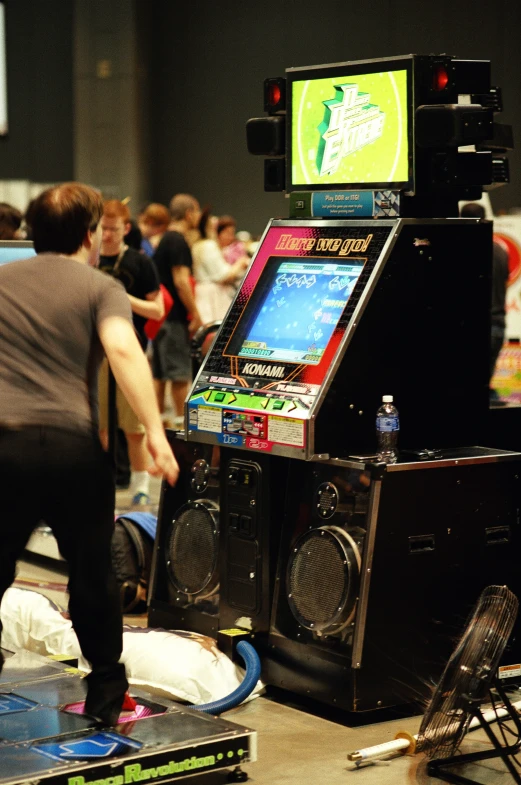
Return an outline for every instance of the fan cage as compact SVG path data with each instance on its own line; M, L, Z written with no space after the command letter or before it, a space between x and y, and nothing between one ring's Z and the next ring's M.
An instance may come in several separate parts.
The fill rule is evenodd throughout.
M194 597L208 596L215 592L218 582L218 535L219 531L218 518L218 507L212 502L205 499L185 504L177 511L169 526L165 541L165 556L168 577L178 593Z
M518 609L518 600L506 586L490 586L483 591L459 643L450 658L423 718L418 737L417 748L429 758L443 759L453 756L467 731L473 709L486 699L514 625Z
M351 623L355 613L358 591L361 559L357 544L348 533L339 527L331 526L324 526L310 530L299 537L295 543L288 563L286 577L287 600L292 614L301 626L319 635L338 633Z

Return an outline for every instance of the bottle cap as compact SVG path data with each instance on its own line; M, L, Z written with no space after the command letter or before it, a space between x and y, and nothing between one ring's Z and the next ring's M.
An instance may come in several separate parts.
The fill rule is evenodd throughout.
M392 403L393 401L393 396L391 395L384 395L382 398L383 403Z

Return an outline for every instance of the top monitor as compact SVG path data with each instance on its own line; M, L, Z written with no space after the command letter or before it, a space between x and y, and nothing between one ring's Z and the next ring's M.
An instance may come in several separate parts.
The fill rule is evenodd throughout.
M412 190L414 186L413 175L413 99L412 56L396 58L289 69L287 73L289 121L286 190L293 190L378 189Z

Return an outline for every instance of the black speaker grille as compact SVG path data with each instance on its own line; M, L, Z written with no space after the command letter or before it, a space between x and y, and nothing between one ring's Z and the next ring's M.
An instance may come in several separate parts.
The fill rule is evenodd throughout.
M321 484L317 490L316 495L316 506L318 514L321 518L329 518L336 512L339 500L337 488L332 484L327 482Z
M352 610L352 582L351 570L355 568L353 559L348 552L347 542L335 532L324 528L312 530L301 536L297 541L288 564L287 577L288 600L293 614L299 623L306 628L324 632L330 630L347 619Z
M203 503L199 502L188 504L181 508L170 526L166 542L166 555L168 574L175 587L182 593L193 595L202 592L208 585L215 574L218 551L218 529L215 516L216 512Z
M208 480L210 473L210 467L206 460L200 459L195 461L191 470L192 476L191 485L192 489L198 493L201 493L205 491L208 485Z

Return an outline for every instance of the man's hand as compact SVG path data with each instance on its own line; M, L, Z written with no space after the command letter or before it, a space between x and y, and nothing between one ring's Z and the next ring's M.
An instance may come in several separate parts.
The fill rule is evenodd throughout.
M188 325L188 332L191 339L197 331L202 325L202 321L199 314L191 319Z
M179 474L179 468L178 464L166 437L163 429L146 432L147 446L153 460L153 464L148 471L152 476L163 477L172 486L176 484Z

